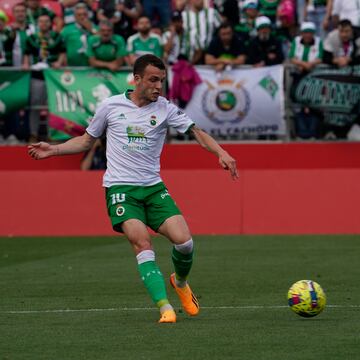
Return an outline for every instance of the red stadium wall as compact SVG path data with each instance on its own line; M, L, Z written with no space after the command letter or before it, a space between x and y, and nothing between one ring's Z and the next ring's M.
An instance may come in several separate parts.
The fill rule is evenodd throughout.
M360 233L360 222L358 218L360 199L360 144L243 144L226 146L237 159L241 169L239 181L232 181L227 172L218 169L216 159L198 147L191 145L168 145L162 161L164 169L162 175L170 191L182 210L194 234L301 234ZM25 148L0 148L0 236L35 235L113 235L106 212L100 172L85 172L60 169L77 168L81 157L69 157L36 162L27 158ZM48 168L52 171L40 171Z

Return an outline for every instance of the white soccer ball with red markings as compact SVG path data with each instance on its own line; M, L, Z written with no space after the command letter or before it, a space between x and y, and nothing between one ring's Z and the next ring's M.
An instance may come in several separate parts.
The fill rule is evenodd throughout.
M317 315L323 311L325 307L326 303L326 296L324 291L321 286L317 283L311 280L300 280L291 286L288 292L288 303L291 309L297 314L304 317L313 317Z

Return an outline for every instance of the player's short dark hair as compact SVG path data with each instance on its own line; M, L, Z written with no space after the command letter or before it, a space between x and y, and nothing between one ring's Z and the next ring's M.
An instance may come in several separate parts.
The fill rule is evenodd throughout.
M343 28L346 27L352 27L352 25L351 21L347 19L344 19L339 22L339 27Z
M145 68L149 65L156 67L161 70L166 70L165 64L164 63L161 59L156 56L152 54L148 54L141 56L135 61L133 69L133 75L137 74L141 76L143 75Z

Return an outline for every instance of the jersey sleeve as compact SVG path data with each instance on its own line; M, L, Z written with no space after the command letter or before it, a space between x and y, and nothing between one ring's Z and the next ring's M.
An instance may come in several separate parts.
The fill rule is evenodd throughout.
M195 123L180 109L175 105L169 102L168 105L168 112L167 121L169 126L175 129L179 132L182 133L186 133Z
M107 102L105 99L98 107L93 118L90 123L86 130L86 132L90 135L95 138L97 138L101 137L105 130L107 125Z

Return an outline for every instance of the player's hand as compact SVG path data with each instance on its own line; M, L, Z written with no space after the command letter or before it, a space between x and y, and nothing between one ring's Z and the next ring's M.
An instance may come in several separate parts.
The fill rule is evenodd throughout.
M238 179L239 177L238 171L236 165L236 160L229 155L225 150L219 157L219 162L222 167L226 170L229 170L232 178L234 180Z
M28 154L33 158L37 160L48 158L48 157L56 155L57 151L56 150L56 146L48 144L49 143L44 142L40 142L38 143L32 144L28 146Z

